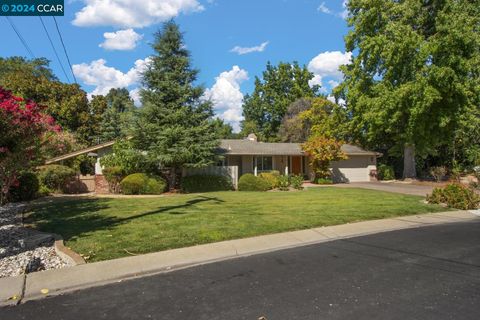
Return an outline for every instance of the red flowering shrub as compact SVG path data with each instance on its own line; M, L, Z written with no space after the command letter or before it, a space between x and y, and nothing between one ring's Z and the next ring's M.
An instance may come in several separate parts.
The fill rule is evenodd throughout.
M28 169L42 162L42 158L40 152L41 148L48 140L52 133L58 132L62 129L55 124L55 120L50 116L43 113L43 108L35 103L13 95L8 91L0 87L0 205L7 201L10 187L18 184L17 176L20 171Z

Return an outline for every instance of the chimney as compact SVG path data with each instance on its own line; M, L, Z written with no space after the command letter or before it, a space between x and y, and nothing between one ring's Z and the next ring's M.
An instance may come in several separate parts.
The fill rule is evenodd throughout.
M257 137L254 133L250 133L247 137L247 140L255 142L257 142Z

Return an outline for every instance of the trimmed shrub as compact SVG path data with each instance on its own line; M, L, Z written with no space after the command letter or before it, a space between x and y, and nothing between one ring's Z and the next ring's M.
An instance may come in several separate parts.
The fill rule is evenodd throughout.
M163 178L154 176L156 177L150 177L147 182L145 193L147 194L156 195L164 193L167 187L167 183Z
M66 166L60 165L48 165L40 168L38 175L38 177L40 184L54 191L59 192L63 192L67 183L71 181L75 176L76 174L74 170Z
M377 176L379 180L394 180L395 178L394 168L391 166L383 164L382 164L378 166L377 172Z
M18 178L18 185L10 187L10 193L9 191L11 202L28 201L34 199L37 195L39 188L39 181L37 177L34 173L29 171L21 172Z
M270 189L270 184L265 180L252 174L245 174L240 177L239 181L238 186L239 191L266 191Z
M233 186L230 178L225 176L215 175L193 175L182 178L181 185L182 192L189 193L214 192L217 191L226 191L233 190Z
M288 191L290 186L290 180L288 176L284 175L278 177L278 186L279 190L284 191Z
M333 180L330 178L316 178L314 181L315 184L326 185L328 185L333 184Z
M38 196L41 197L47 196L51 194L52 193L54 192L49 188L43 185L40 185L38 192Z
M115 193L120 193L120 182L124 179L126 175L124 170L122 167L118 166L113 166L115 167L108 167L103 169L102 172L109 185L110 192Z
M269 183L270 187L270 189L274 189L278 187L279 187L279 179L280 175L279 171L273 171L269 172L263 172L259 174L259 177L263 179Z
M431 194L427 196L427 202L435 204L446 204L448 207L463 210L477 209L480 204L480 197L471 189L462 185L458 184L451 184L443 188L435 188Z
M431 175L435 180L435 181L439 182L444 179L447 173L447 168L443 166L439 166L437 167L433 167L430 169L430 173Z
M120 183L121 188L123 194L130 195L153 194L160 194L164 192L167 185L164 179L157 177L150 177L143 173L136 173L126 176Z
M123 179L120 183L121 187L123 193L127 195L133 195L144 194L149 178L146 174L140 173L136 173L129 175Z
M292 187L298 190L304 189L303 188L303 183L304 179L302 175L292 175L290 178L290 180Z

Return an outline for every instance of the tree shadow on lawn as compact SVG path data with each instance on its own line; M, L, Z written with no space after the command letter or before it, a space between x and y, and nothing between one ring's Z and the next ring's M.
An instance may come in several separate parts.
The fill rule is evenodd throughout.
M122 224L127 223L133 220L159 214L187 214L178 210L190 207L200 203L212 201L217 204L226 202L216 197L198 196L189 200L177 205L158 207L157 209L139 213L135 215L124 217L107 216L98 211L110 208L109 203L112 199L106 198L60 199L57 201L38 203L27 217L26 222L33 224L38 230L60 234L66 241L76 238L80 238L89 233L102 230L108 230Z

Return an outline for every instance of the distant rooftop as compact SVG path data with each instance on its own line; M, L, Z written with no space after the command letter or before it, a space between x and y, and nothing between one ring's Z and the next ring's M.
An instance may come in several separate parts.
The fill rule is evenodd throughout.
M220 145L217 152L228 155L287 155L291 156L304 155L300 143L276 143L258 142L255 135L249 135L249 137L245 139L228 139L220 140ZM81 155L90 153L112 147L115 142L111 141L73 152L54 158L47 160L44 164L50 164L55 163ZM357 146L348 144L344 144L341 148L347 156L358 155L366 155L379 156L379 153L371 151L367 151Z
M275 143L259 142L252 139L239 140L229 139L225 139L220 142L219 152L228 155L300 155L304 155L300 143ZM369 155L376 156L379 154L371 151L367 151L357 146L345 144L341 148L345 153L347 155Z

